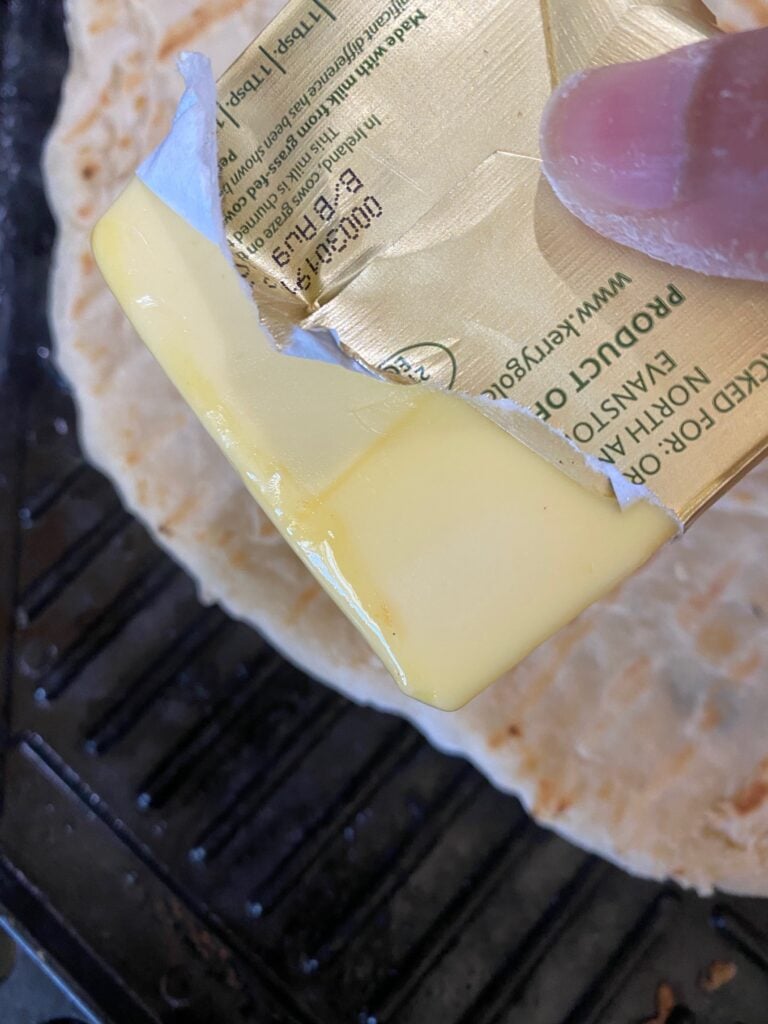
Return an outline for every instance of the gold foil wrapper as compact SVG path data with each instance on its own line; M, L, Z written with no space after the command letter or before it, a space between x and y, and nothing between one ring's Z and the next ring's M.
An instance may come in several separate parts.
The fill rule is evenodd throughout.
M628 482L644 486L686 525L765 452L768 435L768 353L766 289L757 284L714 280L654 262L591 233L559 205L541 174L538 145L539 119L554 83L586 66L647 57L700 40L713 30L697 0L472 0L472 4L427 0L294 0L219 82L220 172L224 215L235 260L278 344L286 343L294 326L333 331L343 349L366 366L405 384L438 387L475 401L484 413L587 485L609 487L599 468L618 470Z

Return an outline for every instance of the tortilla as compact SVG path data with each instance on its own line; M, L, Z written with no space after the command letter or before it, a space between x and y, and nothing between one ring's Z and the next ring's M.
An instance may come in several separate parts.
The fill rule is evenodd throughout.
M294 662L351 698L406 717L439 748L469 758L498 788L517 794L540 822L639 875L675 879L704 893L714 888L768 896L768 549L768 465L763 465L610 599L592 608L460 713L446 714L408 700L261 514L228 464L137 338L104 285L89 253L89 234L95 222L167 128L181 86L173 66L176 50L193 47L209 53L219 74L281 5L275 0L69 0L68 25L73 54L59 118L50 141L45 164L50 198L60 227L53 276L51 316L58 360L79 401L81 438L90 459L113 479L127 505L199 583L202 596L259 629Z

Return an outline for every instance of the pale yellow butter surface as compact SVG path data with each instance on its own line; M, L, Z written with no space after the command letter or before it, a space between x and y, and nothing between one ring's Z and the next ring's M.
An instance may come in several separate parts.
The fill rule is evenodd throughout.
M643 502L622 513L615 502L584 489L460 400L412 387L384 383L336 367L279 355L260 325L256 309L223 254L135 179L96 228L93 251L109 284L141 336L284 536L377 652L406 693L445 709L457 709L639 566L676 531L664 512Z

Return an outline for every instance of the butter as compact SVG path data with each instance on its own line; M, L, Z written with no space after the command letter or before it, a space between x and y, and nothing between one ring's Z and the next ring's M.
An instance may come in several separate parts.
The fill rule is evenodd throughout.
M135 179L95 229L94 251L101 270L132 323L286 540L382 659L400 686L413 697L447 710L459 708L558 629L644 563L676 530L669 515L643 501L622 512L615 500L583 488L468 405L450 395L383 382L329 365L289 358L276 352L226 255Z

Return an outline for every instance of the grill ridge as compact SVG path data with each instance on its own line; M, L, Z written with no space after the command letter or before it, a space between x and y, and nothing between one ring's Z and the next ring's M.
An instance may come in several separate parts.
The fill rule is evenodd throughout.
M240 745L238 740L231 740L228 734L234 725L253 719L253 711L259 708L265 697L264 686L282 666L282 658L265 649L257 658L257 665L247 685L236 676L231 683L230 692L219 701L214 710L184 735L141 784L139 799L143 806L163 806L172 796L181 783L188 785L206 772L206 762L214 756L217 763L226 759L232 747Z
M172 582L180 576L180 569L169 560L155 557L152 562L140 576L129 581L109 606L103 610L89 626L88 630L81 633L72 645L61 654L55 666L40 683L39 688L45 699L50 702L62 696L77 678L80 672L117 638L136 616L149 607Z
M419 984L432 970L491 899L504 879L526 855L531 853L537 839L535 831L528 819L521 813L514 824L479 864L465 884L448 903L427 931L409 952L407 960L399 965L397 981L381 987L371 1001L377 1019L386 1020L394 1019L398 1011L405 1006ZM472 1016L467 1019L473 1024L480 1024L479 1019Z
M140 997L129 991L116 974L91 946L86 945L79 935L73 934L72 928L49 903L41 913L40 907L46 903L44 896L14 863L0 852L0 898L13 915L21 919L34 921L34 937L38 942L43 934L47 941L55 944L63 961L72 960L74 967L87 960L89 966L87 980L90 997L109 1007L116 1019L134 1024L159 1024L158 1018Z
M227 930L215 915L211 915L206 906L192 897L188 890L177 882L172 873L153 856L148 846L137 838L121 819L117 818L104 801L77 776L39 734L29 733L21 738L21 743L42 766L56 776L89 811L97 816L112 832L166 887L179 901L205 923L211 934L233 950L257 972L263 984L279 997L284 1007L293 1014L298 1024L325 1024L313 1018L295 998L292 992L254 950L243 947L236 937Z
M502 966L488 983L461 1020L459 1024L497 1024L505 1010L518 1003L528 982L545 957L547 951L570 926L591 900L597 888L610 870L606 864L588 856L556 895L542 915L504 960Z
M218 608L204 610L193 619L179 637L175 637L155 660L139 681L132 680L123 694L88 730L85 743L88 752L103 755L130 732L159 698L165 689L171 685L174 675L183 668L195 657L228 625L228 621Z
M271 758L268 775L262 770L257 771L238 791L219 816L199 835L189 855L197 862L211 862L221 855L224 849L232 844L238 834L269 798L295 771L310 751L319 744L333 727L347 712L346 706L330 698L314 710L311 722L307 723L300 719L295 726L279 745Z
M389 854L380 868L377 880L351 893L346 900L341 901L340 914L316 930L310 946L319 951L317 958L322 962L327 962L338 956L349 942L372 921L377 912L403 883L413 869L438 844L442 832L478 794L484 783L468 765L460 765L452 778L432 804L423 820L409 829L401 842Z
M29 622L33 622L59 595L83 573L87 566L105 550L117 536L132 525L134 519L119 505L94 529L86 533L20 595L19 608L25 612Z
M37 524L51 508L66 497L68 493L73 487L84 479L87 473L94 473L83 461L74 467L60 480L55 479L48 482L36 493L34 497L25 501L24 506L28 513L30 523Z
M357 812L366 806L377 792L389 783L394 775L405 769L421 747L421 740L409 729L400 726L396 739L387 738L328 808L315 827L306 834L301 843L296 845L252 891L249 903L261 906L265 914L275 907L298 883L302 874L306 874L311 863L320 863L341 830L344 822L352 820Z
M619 947L567 1017L563 1024L597 1024L623 985L638 965L641 959L668 924L679 907L679 898L673 890L665 890L655 897L625 936Z
M741 951L765 972L768 972L768 936L751 922L732 908L723 904L718 904L713 909L711 916L711 921L713 925L733 946Z

